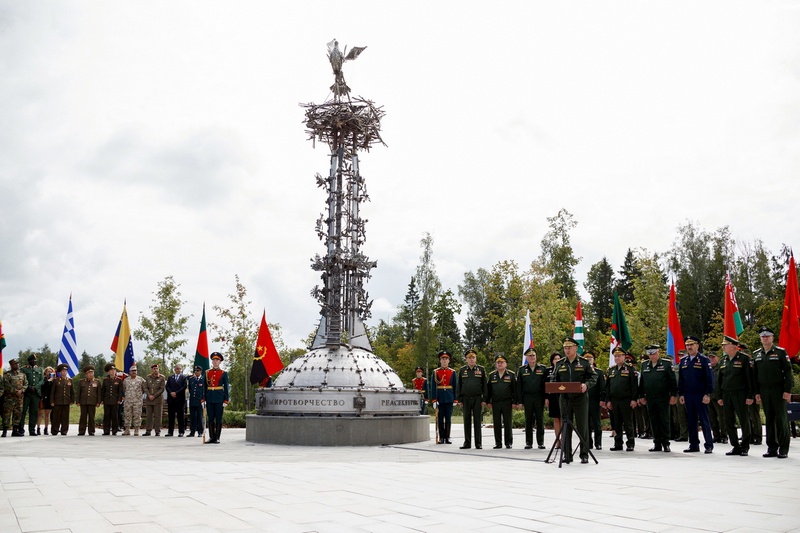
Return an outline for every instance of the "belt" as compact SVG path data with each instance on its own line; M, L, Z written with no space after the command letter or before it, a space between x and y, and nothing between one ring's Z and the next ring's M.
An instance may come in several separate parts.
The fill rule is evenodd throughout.
M454 387L450 386L437 386L437 389L451 389Z
M217 386L219 387L207 387L207 390L223 390L223 387L221 386Z

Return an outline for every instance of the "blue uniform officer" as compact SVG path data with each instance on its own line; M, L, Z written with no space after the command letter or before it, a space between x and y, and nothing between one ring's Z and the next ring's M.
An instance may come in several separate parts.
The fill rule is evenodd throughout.
M705 453L710 454L713 449L713 440L708 407L714 387L713 370L707 357L699 352L699 339L694 336L686 336L685 341L687 355L680 361L679 370L679 399L681 404L685 404L687 413L687 424L689 428L689 448L683 451L686 453L699 452L699 437L697 432L698 418L702 429L704 439Z

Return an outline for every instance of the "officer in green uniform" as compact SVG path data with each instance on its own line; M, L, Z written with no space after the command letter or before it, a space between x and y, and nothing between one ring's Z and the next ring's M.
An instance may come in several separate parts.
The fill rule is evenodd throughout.
M751 445L762 445L763 441L763 429L761 411L761 405L754 400L753 403L747 406L749 420L751 431ZM751 370L751 375L754 375L754 363L752 354L749 351L747 345L739 341L739 351L747 355L750 362ZM755 383L753 383L753 390L755 395Z
M719 365L719 378L716 382L715 393L722 394L722 399L717 401L718 405L723 406L725 423L732 448L726 455L731 456L748 456L751 439L749 419L747 405L752 404L754 395L753 386L753 380L749 358L744 353L740 352L737 339L724 335L722 346L726 356ZM736 422L737 417L742 428L741 445L738 437Z
M22 405L24 393L27 387L27 378L19 369L19 364L16 358L9 361L10 370L3 375L3 385L4 393L3 398L4 402L3 413L3 428L2 437L6 437L7 429L11 427L11 437L24 436L19 430L21 423Z
M678 384L671 360L664 358L660 358L660 345L652 344L645 347L649 359L642 364L639 386L639 403L647 407L653 432L654 446L647 451L654 452L662 451L670 452L670 406L677 403Z
M28 416L28 434L32 436L36 435L35 425L38 419L39 406L41 401L41 388L44 381L44 375L43 370L37 364L37 355L31 354L27 359L28 365L22 368L20 372L24 373L27 379L27 386L23 398L21 417L18 429L19 433L24 434L24 427L26 415Z
M526 442L525 449L531 449L533 445L533 426L535 421L536 429L536 440L539 449L544 449L544 422L543 418L545 399L545 384L547 380L548 370L546 366L536 363L537 355L533 348L529 348L525 353L526 363L519 368L517 374L517 400L523 404L525 419L525 436Z
M96 415L96 408L102 405L101 382L94 377L95 369L94 365L88 365L82 369L85 377L78 383L78 392L76 403L80 406L79 429L79 436L85 435L88 427L88 434L92 437L95 433Z
M464 443L459 449L470 449L472 441L471 437L474 429L474 440L476 449L482 449L482 436L481 432L482 416L482 408L485 404L483 396L486 388L487 374L483 366L477 364L477 354L474 350L470 349L465 352L466 365L462 366L458 371L456 383L456 401L463 409Z
M789 441L787 414L787 402L790 401L793 378L791 366L787 352L782 348L773 344L774 332L766 327L762 327L759 333L761 339L762 347L754 352L754 374L755 400L763 405L766 421L766 430L767 452L762 456L784 458L788 457Z
M602 431L601 408L606 381L605 373L600 369L595 366L595 357L592 352L587 351L582 355L590 362L591 368L597 373L597 379L594 386L588 389L589 409L588 419L589 423L589 448L593 447L598 450L602 450Z
M70 407L74 400L74 393L73 380L68 377L68 365L62 363L57 366L57 370L60 375L53 380L51 392L52 420L52 436L60 434L66 437L69 427L69 419Z
M719 383L720 363L719 355L713 352L707 352L714 376L715 389L710 396L712 402L708 405L713 437L715 443L727 443L727 429L725 424L724 409L720 402L723 398L721 390L715 386Z
M597 375L591 368L588 360L577 355L577 342L572 337L565 337L562 343L565 357L559 360L554 369L551 380L555 382L581 382L581 393L560 393L560 408L563 420L573 420L577 431L581 438L580 457L583 464L588 463L589 448L588 443L588 390L596 383ZM572 456L571 432L567 431L565 439L562 445L565 455L565 463L571 463Z
M517 385L515 372L507 370L507 359L502 355L496 355L495 360L495 370L488 374L485 395L486 405L492 409L495 443L494 449L500 449L504 440L506 448L512 448L513 441L512 428L512 414L513 406L517 403L516 398Z
M603 396L607 409L613 413L614 445L610 451L622 451L623 427L626 435L626 451L634 451L635 442L634 425L633 426L634 409L638 404L638 385L635 367L625 362L627 352L618 346L613 351L615 365L608 370L605 389Z

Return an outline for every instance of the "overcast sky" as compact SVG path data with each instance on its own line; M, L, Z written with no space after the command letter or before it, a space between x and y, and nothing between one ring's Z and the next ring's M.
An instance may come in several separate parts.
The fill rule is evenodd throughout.
M20 349L59 345L70 293L73 297L79 351L107 354L126 297L133 328L151 303L157 282L171 274L181 286L185 314L192 314L186 352L193 354L203 305L226 305L237 273L248 290L254 312L282 325L285 343L297 348L318 319L318 306L308 292L320 279L310 268L310 257L325 250L313 230L326 198L313 176L328 169L327 149L306 140L299 103L326 101L333 78L324 45L336 36L342 45L369 47L344 68L352 92L384 106L383 137L387 144L361 156L361 167L372 201L361 210L368 222L365 253L379 263L367 288L374 301L372 323L393 316L420 259L419 241L426 230L434 236L434 259L444 287L455 290L466 272L510 258L525 266L538 255L548 219L565 206L579 222L572 234L581 291L587 269L605 255L617 270L630 246L661 253L671 247L678 226L691 220L710 231L727 224L738 241L761 238L774 253L782 243L797 245L800 165L800 5L796 2L242 2L24 2L0 0L0 316L8 345L5 362Z

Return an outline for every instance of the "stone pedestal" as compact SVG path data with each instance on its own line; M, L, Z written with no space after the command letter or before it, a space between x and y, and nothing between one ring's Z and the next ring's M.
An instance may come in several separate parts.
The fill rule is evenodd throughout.
M430 440L430 418L424 415L412 416L366 416L362 417L336 416L296 416L246 415L246 440L250 442L312 446L373 446L419 442Z

